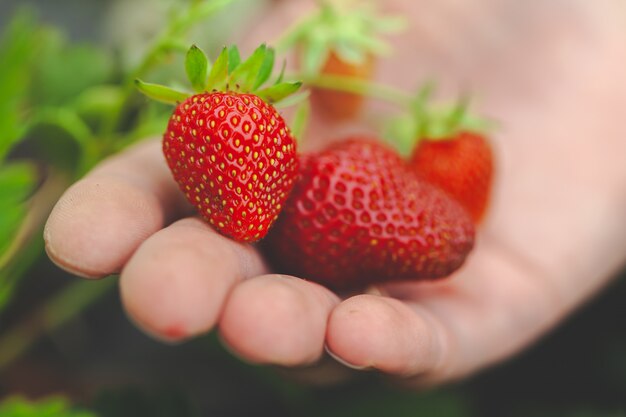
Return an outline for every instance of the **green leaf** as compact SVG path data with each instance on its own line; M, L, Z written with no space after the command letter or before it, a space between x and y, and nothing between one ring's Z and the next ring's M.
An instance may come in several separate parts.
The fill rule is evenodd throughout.
M270 103L276 103L282 100L296 92L301 86L302 82L289 83L285 82L261 90L257 92L257 95L266 101Z
M241 62L241 58L239 50L237 46L235 45L231 45L228 49L229 60L228 63L228 72L229 74L233 72L240 64Z
M253 86L253 90L256 90L266 83L270 77L274 67L275 57L275 50L272 48L267 48L265 58L258 73L257 79L255 85Z
M115 111L120 102L124 99L124 92L123 88L117 85L99 85L87 89L80 94L73 103L73 107L81 116L85 116L92 119L100 119L105 117Z
M138 79L134 81L137 89L143 94L152 99L169 104L177 104L183 101L189 97L189 94L172 89L168 87L156 84L146 83Z
M303 70L305 74L310 76L317 75L328 58L329 54L329 46L325 40L321 39L313 39L307 46L304 53L303 62Z
M0 257L1 259L11 245L26 215L26 208L23 204L5 205L4 202L2 207L0 207Z
M354 65L358 65L362 64L366 61L367 57L366 52L360 48L353 47L350 43L340 41L334 46L334 50L341 59L343 61Z
M52 397L37 402L33 402L21 397L14 396L4 400L0 405L0 416L7 417L96 417L94 413L78 410L72 408L67 399L59 397Z
M279 84L283 82L286 70L286 66L287 64L286 60L283 60L281 70L274 84L275 85Z
M267 46L263 44L255 50L249 58L234 69L229 78L229 84L237 86L239 91L246 92L251 92L255 86L261 69L265 62L267 51Z
M215 89L218 90L224 88L226 81L228 77L229 69L229 57L230 53L228 48L224 47L214 64L208 77L207 84L208 89L211 90Z
M185 67L188 78L195 91L199 93L206 91L206 83L209 63L207 57L203 51L194 44L187 53L185 63Z
M32 191L37 181L37 173L35 167L28 163L14 163L9 165L0 167L0 208L23 203ZM0 237L1 242L3 237Z
M112 79L113 65L114 60L102 49L87 44L77 45L68 44L67 40L60 34L54 36L51 32L46 39L47 46L38 58L38 68L34 78L33 95L38 105L63 105L74 100L76 96L89 87L107 82Z
M97 163L98 143L91 129L75 111L68 107L50 107L35 110L29 120L28 133L28 145L34 157L66 172L71 172L75 174L84 173L83 168L87 168L87 164Z
M0 162L4 159L13 146L22 138L25 132L23 128L22 113L32 81L34 69L36 62L35 58L40 49L41 31L37 28L35 19L32 14L25 11L15 15L6 26L0 35L0 77Z

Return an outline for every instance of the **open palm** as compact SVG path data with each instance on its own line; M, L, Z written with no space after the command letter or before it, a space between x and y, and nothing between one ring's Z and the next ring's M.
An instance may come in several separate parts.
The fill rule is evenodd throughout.
M626 70L626 12L620 2L606 0L592 3L580 1L528 2L501 0L423 2L395 1L393 6L411 19L411 31L396 43L400 53L380 64L379 79L402 88L435 77L446 92L474 91L482 111L501 123L493 138L498 164L493 200L485 225L478 231L477 246L464 267L449 280L432 283L391 284L345 299L316 284L293 277L272 274L255 248L221 237L193 215L167 169L157 140L150 140L104 162L64 194L51 215L44 233L49 256L60 266L82 276L96 278L119 272L123 301L130 317L147 332L166 340L182 340L218 327L223 340L235 353L252 362L291 366L315 364L326 351L352 368L373 368L423 384L456 379L514 354L550 328L610 279L626 258L626 163L626 125L622 120L626 106L626 83L620 83ZM266 21L273 28L299 5L292 1L276 7ZM331 138L342 128L317 120L312 137Z

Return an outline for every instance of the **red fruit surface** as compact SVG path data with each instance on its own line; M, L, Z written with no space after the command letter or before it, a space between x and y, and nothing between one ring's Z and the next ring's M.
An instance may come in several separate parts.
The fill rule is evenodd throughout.
M494 167L493 156L491 146L481 134L466 131L462 131L447 139L421 140L413 153L410 164L415 171L426 180L440 187L462 204L468 211L476 225L481 222L488 206L492 183Z
M283 119L273 107L254 95L248 94L215 92L195 95L178 105L171 117L163 139L163 152L176 181L188 199L208 222L222 233L236 240L251 242L263 238L275 220L294 184L298 167L295 143Z
M413 279L432 279L447 276L462 265L474 242L474 227L466 211L456 202L439 189L421 180L407 168L403 160L393 151L373 139L353 138L334 146L321 153L301 158L301 173L283 212L265 241L265 249L280 271L322 283L334 289L354 289L376 282Z

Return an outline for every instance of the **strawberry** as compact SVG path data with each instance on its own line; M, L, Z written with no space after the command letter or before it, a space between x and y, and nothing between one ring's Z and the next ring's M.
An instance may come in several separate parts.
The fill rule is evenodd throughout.
M465 130L461 130L447 137L434 140L429 138L422 138L416 147L411 158L410 165L421 177L446 191L467 209L475 223L479 224L482 220L488 205L494 169L493 156L491 147L485 136L479 133Z
M463 205L468 211L476 225L481 222L488 206L494 171L494 160L492 148L488 139L480 130L479 124L484 123L468 116L466 100L462 100L450 110L436 112L427 108L424 102L427 98L428 93L422 96L417 115L417 143L413 149L409 164L413 170L426 180L440 187Z
M369 81L373 76L378 56L388 53L391 48L378 36L382 33L401 30L405 25L405 21L395 17L383 16L369 4L351 2L321 2L319 11L295 26L283 39L278 47L296 46L301 70L312 86L312 101L316 104L316 108L324 112L330 121L342 121L353 119L362 109L364 101L363 96L355 91L346 91L346 79L351 83Z
M439 189L416 177L395 152L373 139L363 138L351 138L316 154L302 157L300 176L284 210L265 241L264 248L279 270L319 282L335 289L355 289L372 283L408 279L433 279L447 276L460 267L474 244L474 227L466 211Z
M358 115L362 108L364 103L364 96L357 94L326 89L316 88L312 90L311 99L315 104L317 108L321 109L328 115L337 120L349 120L354 118ZM331 50L321 69L321 73L327 75L349 77L361 80L368 80L372 78L374 72L376 59L373 54L368 54L362 62L354 63L349 62L342 58L334 51Z
M236 48L224 49L208 75L208 59L198 48L192 47L187 56L187 71L192 84L199 93L191 96L160 86L138 82L141 91L154 98L178 103L170 119L163 137L163 151L174 178L189 201L210 224L223 234L239 241L252 242L264 237L275 220L294 184L298 167L295 142L284 120L270 102L282 99L299 88L299 83L278 83L271 87L258 90L270 75L273 62L273 51L261 45L246 62L241 63Z

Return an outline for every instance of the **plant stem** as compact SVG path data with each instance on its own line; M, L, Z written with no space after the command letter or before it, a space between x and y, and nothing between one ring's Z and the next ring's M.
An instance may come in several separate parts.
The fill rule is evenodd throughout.
M328 75L306 76L298 74L290 78L302 80L307 85L319 88L339 91L349 93L357 94L383 100L402 108L408 108L411 104L413 100L411 95L393 87L357 78L337 75Z
M123 93L115 110L106 122L101 136L105 138L112 138L115 130L118 126L120 119L130 104L135 90L134 83L136 79L142 77L156 65L163 54L170 51L183 48L181 38L197 23L203 19L207 18L232 2L232 0L205 0L203 1L191 1L186 9L177 13L169 22L165 29L148 49L140 63L132 70L127 73L122 81Z
M116 285L116 280L110 278L98 281L87 281L83 280L74 282L55 295L29 317L7 332L0 340L0 370L5 368L29 349L43 333L51 333L81 313L94 302L103 296Z

